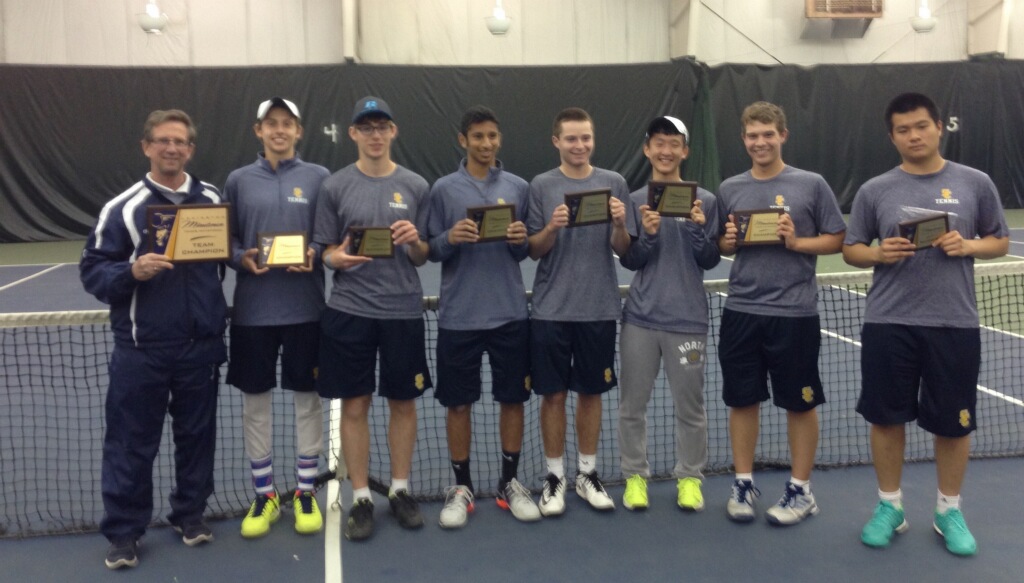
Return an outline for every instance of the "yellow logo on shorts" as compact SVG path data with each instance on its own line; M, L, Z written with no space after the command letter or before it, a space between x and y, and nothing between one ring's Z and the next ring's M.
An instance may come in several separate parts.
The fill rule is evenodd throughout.
M319 370L318 367L314 367L313 371L312 371L314 379L314 380L318 379Z
M608 383L612 382L612 371L610 368L606 368L604 372L604 379L606 383Z
M424 390L425 380L423 373L417 373L414 378L414 383L416 388L421 391Z
M293 194L296 198L300 198L303 196L303 192L301 188L296 186L293 190Z
M527 392L530 392L532 389L532 380L530 375L527 375L524 380L524 387Z
M962 409L959 414L959 422L962 427L966 428L970 427L971 421L971 417L969 411L966 409Z
M809 386L802 388L802 399L806 402L811 404L814 400L814 390Z

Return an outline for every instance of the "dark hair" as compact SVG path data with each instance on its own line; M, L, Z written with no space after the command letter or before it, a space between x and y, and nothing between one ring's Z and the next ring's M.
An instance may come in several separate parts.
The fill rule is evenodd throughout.
M552 127L552 136L560 136L562 128L561 124L566 121L590 122L593 126L593 121L590 115L583 109L576 107L572 107L561 110L555 117Z
M459 133L465 137L472 125L487 122L491 122L500 127L499 121L494 111L485 106L479 105L470 108L466 111L461 119Z
M197 133L195 125L187 113L178 109L173 109L169 110L156 110L150 113L144 125L143 134L143 139L147 141L151 141L153 137L152 130L157 126L169 122L179 122L183 124L187 127L189 140L190 143L195 143Z
M886 108L885 113L885 118L889 133L891 134L893 130L893 125L892 118L893 114L900 114L912 112L920 108L926 109L934 123L939 123L941 119L940 113L936 105L932 99L925 95L920 93L908 92L899 95L892 99Z
M780 106L764 101L758 101L747 106L742 113L741 118L741 125L744 131L747 125L752 122L759 122L768 125L774 125L779 132L787 132L786 116L784 111Z

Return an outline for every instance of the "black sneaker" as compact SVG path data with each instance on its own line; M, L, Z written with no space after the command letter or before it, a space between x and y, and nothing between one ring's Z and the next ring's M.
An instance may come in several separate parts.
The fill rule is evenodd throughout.
M212 541L214 536L211 530L202 520L195 522L191 522L187 524L177 525L173 526L174 530L182 535L182 541L187 545L192 547Z
M373 516L374 504L368 499L362 498L357 501L349 511L349 516L344 531L346 539L355 541L368 539L372 534L373 530Z
M391 510L402 527L408 529L415 529L423 526L424 521L419 509L418 504L405 489L399 489L389 499Z
M128 567L130 568L138 565L138 539L133 537L115 539L112 543L107 552L105 560L105 564L108 569L114 570Z

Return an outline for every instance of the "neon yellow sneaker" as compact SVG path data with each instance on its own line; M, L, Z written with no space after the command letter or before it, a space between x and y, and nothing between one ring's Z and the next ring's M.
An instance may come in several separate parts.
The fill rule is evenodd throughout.
M243 520L241 526L241 535L245 538L256 538L261 537L269 533L272 524L278 520L280 515L279 500L276 492L269 495L259 494L254 500L247 515Z
M704 502L701 490L701 482L698 478L688 477L677 480L677 504L682 510L698 512L704 509Z
M623 497L623 505L630 510L645 510L648 506L648 502L647 483L645 478L638 474L634 474L627 479L625 491Z
M295 531L300 534L314 534L321 530L323 523L323 519L313 492L309 491L300 491L296 490L294 499Z

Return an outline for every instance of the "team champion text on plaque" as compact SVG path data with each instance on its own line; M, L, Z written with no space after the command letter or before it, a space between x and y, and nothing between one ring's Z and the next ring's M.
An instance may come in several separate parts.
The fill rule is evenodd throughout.
M155 205L147 208L148 238L151 252L168 256L172 262L228 261L231 257L229 210L229 205L225 204L210 205Z

